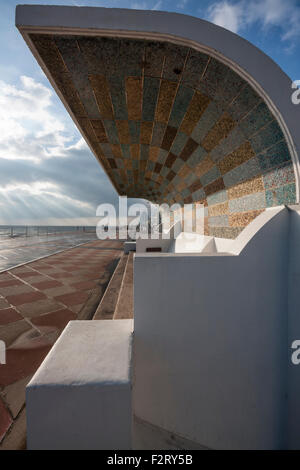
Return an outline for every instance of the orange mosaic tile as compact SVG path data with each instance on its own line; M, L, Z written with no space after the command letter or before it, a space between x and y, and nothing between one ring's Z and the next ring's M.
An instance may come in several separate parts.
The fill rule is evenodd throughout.
M218 145L219 142L228 135L231 130L235 127L236 123L228 113L224 112L222 116L208 133L201 143L202 147L208 152Z
M89 78L95 97L99 110L100 114L103 119L113 119L114 115L113 110L110 93L108 83L106 77L103 75L90 75Z

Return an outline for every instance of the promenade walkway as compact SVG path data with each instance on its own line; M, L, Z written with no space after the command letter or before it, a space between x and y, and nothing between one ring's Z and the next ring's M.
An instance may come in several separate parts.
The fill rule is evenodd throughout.
M123 250L123 243L119 241L105 241L97 240L62 252L0 273L0 339L6 343L6 365L0 365L0 449L20 449L26 447L25 387L68 322L74 319L91 319L94 314ZM53 247L49 241L49 245L43 245L57 250L58 244Z
M34 259L46 256L89 241L97 240L96 232L64 232L66 233L52 234L40 236L24 237L10 239L10 238L0 239L0 272L21 264L29 262Z

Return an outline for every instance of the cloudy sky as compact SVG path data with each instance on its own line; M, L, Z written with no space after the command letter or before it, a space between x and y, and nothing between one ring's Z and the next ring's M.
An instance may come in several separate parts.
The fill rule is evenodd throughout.
M16 4L25 2L11 0L0 0L0 39L1 43L0 60L0 224L37 223L55 218L63 220L73 218L94 216L97 205L103 202L117 203L117 195L111 184L78 132L14 25L14 12ZM106 1L96 0L32 0L27 3L66 5L120 7L142 9L151 9L180 12L206 19L237 33L252 42L273 58L293 80L300 79L299 47L300 43L300 0L227 0L223 1L195 0L140 0L135 1L115 0Z

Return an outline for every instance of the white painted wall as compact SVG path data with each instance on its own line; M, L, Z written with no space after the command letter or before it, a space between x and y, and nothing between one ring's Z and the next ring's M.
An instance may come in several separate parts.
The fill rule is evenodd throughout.
M266 449L276 449L284 446L286 433L287 355L287 271L288 209L281 208L257 234L248 242L240 255L218 255L139 254L135 256L134 272L135 318L135 360L134 413L138 418L204 446L213 448Z

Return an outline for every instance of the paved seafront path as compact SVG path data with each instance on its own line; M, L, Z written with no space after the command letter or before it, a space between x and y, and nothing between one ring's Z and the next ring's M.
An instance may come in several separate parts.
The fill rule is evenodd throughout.
M15 449L26 448L25 387L57 339L68 322L75 319L91 319L94 313L109 281L123 250L123 243L119 241L97 240L27 264L0 273L0 339L6 343L6 365L0 365L0 449Z

